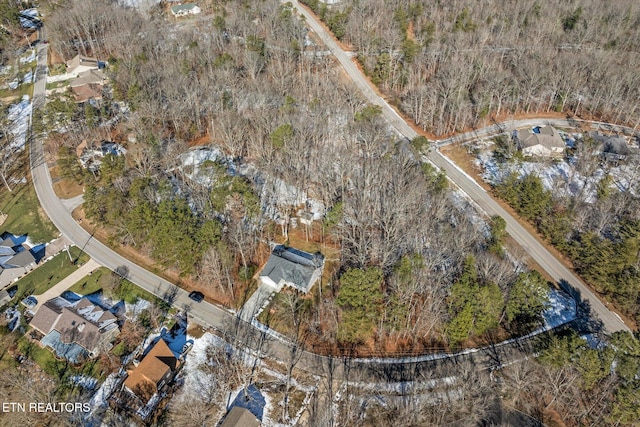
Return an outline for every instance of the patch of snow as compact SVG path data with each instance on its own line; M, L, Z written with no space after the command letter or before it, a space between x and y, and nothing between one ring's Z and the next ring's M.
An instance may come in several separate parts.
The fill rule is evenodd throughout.
M10 146L12 149L23 149L26 142L26 138L29 127L29 123L32 110L32 106L28 95L24 95L20 103L10 105L7 118L12 123L10 131L14 136L14 139Z
M12 332L16 330L20 325L20 321L21 315L20 311L10 306L5 312L5 316L7 320L7 325L8 329Z
M149 301L142 299L138 299L135 304L130 304L125 302L125 316L131 321L135 321L137 317L143 310L148 309L151 305Z
M35 49L32 49L30 55L25 57L21 57L19 60L21 64L25 64L36 61L37 57L36 58L36 53Z
M598 169L591 177L586 177L576 172L573 166L565 160L558 161L547 165L530 161L497 163L491 152L485 151L480 153L474 163L483 168L482 178L492 184L499 184L509 175L514 173L521 177L531 174L534 174L540 178L543 186L546 190L550 191L557 197L578 197L588 203L594 202L596 195L596 185L604 175L604 170Z
M28 84L33 83L34 79L34 74L30 69L24 76L22 80L23 85L24 84Z
M90 413L94 413L96 411L108 407L108 403L107 400L120 384L126 373L122 370L118 372L110 374L105 381L92 397L89 402L91 409Z
M82 387L87 390L93 390L96 388L98 381L97 379L84 375L70 376L70 381Z
M581 338L585 340L590 348L600 350L606 348L608 344L595 334L591 333L588 334L582 335Z
M576 318L576 304L574 299L567 294L559 290L553 288L549 290L547 306L542 315L547 328L551 328L570 322Z
M143 10L147 10L152 7L160 3L160 0L118 0L118 3L122 6L134 8Z

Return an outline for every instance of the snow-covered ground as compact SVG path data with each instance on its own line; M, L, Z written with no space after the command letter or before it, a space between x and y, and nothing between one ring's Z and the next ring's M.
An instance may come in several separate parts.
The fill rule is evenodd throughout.
M263 210L270 219L277 219L284 216L278 209L285 206L299 207L304 205L313 215L313 220L321 220L324 216L326 210L324 204L318 200L310 198L307 192L299 189L278 178L266 176L258 171L253 165L245 163L237 167L232 158L223 154L217 147L199 147L185 152L179 156L181 164L178 168L184 173L187 178L204 186L213 186L213 175L206 165L209 161L223 164L226 168L227 173L246 177L256 183L261 189L260 197Z
M16 104L12 104L9 108L8 119L11 123L11 132L14 136L14 139L10 146L13 149L23 149L26 142L26 138L29 127L29 123L32 110L32 106L28 95L24 95L21 101Z
M123 371L110 374L105 381L93 396L89 402L91 409L91 415L95 412L108 407L108 403L107 400L111 394L115 391L121 382L123 378Z
M546 328L552 328L571 321L576 318L576 302L572 297L563 292L556 289L549 289L547 307L543 313L543 316Z
M70 381L82 387L87 390L93 390L97 387L98 380L92 377L87 376L83 375L70 376Z
M269 377L283 383L287 381L285 375L266 366L249 351L235 349L229 344L217 336L206 332L201 338L186 337L188 341L192 340L193 345L187 356L182 372L184 382L181 393L177 398L182 399L194 398L205 393L211 384L199 368L207 362L206 351L209 346L223 348L228 353L233 353L233 357L240 357L246 366L257 366L260 371ZM272 419L272 414L276 407L282 403L275 402L268 389L259 389L254 385L243 385L232 392L229 401L228 409L235 405L246 407L258 418L262 421L263 426L282 426L295 425L302 413L303 406L288 424L279 424ZM292 378L291 383L294 387L310 396L313 391L313 386L304 385ZM249 400L245 400L243 395L245 388L244 386L248 386Z
M591 203L595 201L597 184L604 175L604 170L598 169L591 177L586 177L575 171L574 167L565 160L561 160L548 164L527 161L515 163L511 162L498 164L491 153L486 151L479 154L476 160L476 164L484 169L482 177L491 184L497 184L503 181L509 174L516 173L521 177L531 174L535 174L540 178L545 189L552 192L556 197L580 197L586 202Z
M30 50L30 54L26 56L21 57L19 60L21 64L25 64L36 61L37 57L36 58L36 53L35 49L31 49L33 50Z

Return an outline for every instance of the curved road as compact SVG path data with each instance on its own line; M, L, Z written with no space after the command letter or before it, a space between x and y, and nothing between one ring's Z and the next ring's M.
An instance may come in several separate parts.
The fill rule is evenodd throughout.
M318 374L338 376L338 371L344 372L347 358L339 359L320 356L312 353L293 350L291 346L268 336L251 326L238 321L234 315L210 303L192 304L185 291L119 255L95 239L75 222L63 203L54 193L48 168L45 162L42 143L32 137L30 145L30 159L34 186L42 207L63 235L82 249L100 264L114 271L121 266L127 266L129 279L146 290L178 307L188 310L190 315L205 325L224 331L229 338L242 340L242 344L265 353L279 360L299 359L298 366ZM617 316L606 308L586 287L582 282L558 261L529 233L472 179L462 172L436 150L428 154L429 160L446 172L449 178L465 192L489 215L500 214L507 222L507 230L552 277L559 281L565 280L580 291L603 322L607 331L630 330ZM371 103L381 106L384 116L397 131L405 137L411 139L418 135L392 107L374 91L366 78L317 20L294 0L293 4L306 18L307 23L320 37L341 63L358 88ZM41 108L45 101L47 46L40 44L38 48L38 62L33 102L34 108ZM470 139L484 132L488 135L496 132L493 126L478 131L458 136L454 139ZM371 371L377 363L370 361L358 362L366 370ZM389 360L382 369L402 362ZM335 360L343 360L341 369ZM452 142L454 138L440 142Z
M439 168L445 171L449 179L463 191L483 210L490 216L499 215L504 218L507 224L506 230L543 269L558 283L566 282L580 293L580 297L587 300L593 313L601 320L606 331L611 332L631 330L614 311L609 310L597 296L572 272L558 260L530 233L511 215L505 210L472 178L463 172L436 149L427 154L428 159ZM299 4L297 0L291 0L294 6L305 19L307 24L321 39L333 54L361 92L370 103L381 107L383 115L397 132L404 137L411 140L419 135L373 88L367 78L354 63L351 58L340 46L313 14ZM436 141L438 146L457 141L464 141L502 132L495 126L490 126L440 141ZM554 122L557 126L571 126L568 120L523 120L509 125L525 126Z

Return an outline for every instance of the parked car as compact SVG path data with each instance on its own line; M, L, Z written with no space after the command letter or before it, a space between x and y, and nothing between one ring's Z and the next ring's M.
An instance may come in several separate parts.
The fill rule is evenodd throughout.
M189 294L189 298L198 303L202 301L203 301L204 297L203 293L202 293L198 291L193 291Z

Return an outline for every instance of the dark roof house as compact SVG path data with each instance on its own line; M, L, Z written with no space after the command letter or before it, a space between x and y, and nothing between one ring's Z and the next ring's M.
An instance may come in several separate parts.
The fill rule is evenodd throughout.
M30 270L34 268L37 263L36 259L29 246L24 243L20 244L21 241L26 241L26 236L15 236L9 233L3 233L1 237L5 237L0 241L0 289L25 274Z
M279 290L285 285L292 287L301 291L307 293L310 289L320 277L322 273L324 262L324 258L322 254L318 253L313 254L293 248L278 245L273 249L272 253L260 274L260 279L264 282L271 285Z
M95 357L103 350L109 348L111 342L119 333L117 318L111 313L94 304L85 297L73 303L59 297L57 297L43 304L37 311L30 324L36 330L45 335L41 341L42 345L51 348L59 357L64 358L74 363L78 363L83 357Z

